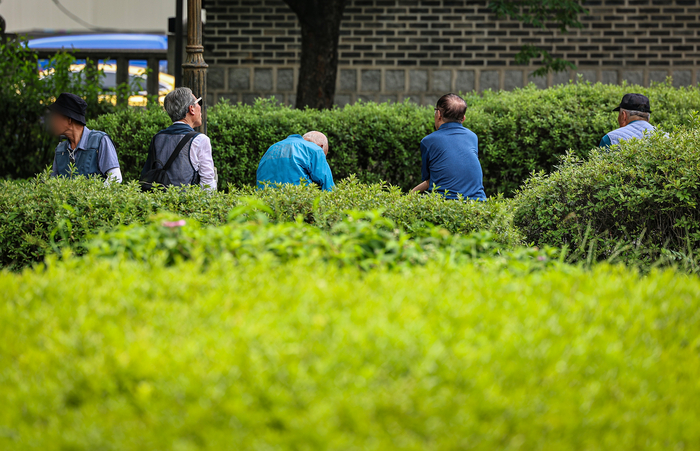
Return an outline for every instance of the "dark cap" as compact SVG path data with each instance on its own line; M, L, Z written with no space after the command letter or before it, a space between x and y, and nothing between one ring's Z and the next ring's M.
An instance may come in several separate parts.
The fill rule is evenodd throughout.
M87 103L79 96L69 93L62 93L55 102L47 108L52 111L70 118L84 125L86 124L85 116L87 109Z
M619 106L612 111L618 111L621 109L643 112L647 113L651 113L650 104L649 100L645 95L633 93L629 93L624 95L622 100Z

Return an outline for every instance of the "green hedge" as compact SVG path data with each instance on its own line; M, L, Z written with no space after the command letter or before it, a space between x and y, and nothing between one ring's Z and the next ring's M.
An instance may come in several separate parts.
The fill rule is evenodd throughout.
M506 245L519 243L520 237L512 225L512 213L506 201L497 198L487 203L446 201L438 195L403 194L398 188L377 184L365 186L352 178L339 183L333 192L323 192L315 188L291 185L284 188L260 191L250 188L225 192L209 193L197 187L162 192L142 193L135 182L104 187L101 180L49 178L45 173L32 180L24 181L0 181L0 261L0 265L16 268L42 260L45 255L65 246L74 246L79 253L84 251L82 244L88 235L120 225L145 222L158 211L169 211L198 221L204 224L221 224L226 222L229 212L240 203L241 196L255 196L271 207L273 222L294 221L297 217L327 230L346 216L346 210L382 210L385 217L391 220L408 233L420 233L428 222L456 233L490 230L495 240Z
M700 128L691 128L675 132L668 136L660 134L645 140L635 140L613 148L610 152L595 150L585 162L572 153L563 159L558 170L550 175L540 173L529 180L515 199L515 223L526 236L528 241L560 247L567 246L589 259L608 258L614 254L633 256L635 260L654 261L663 253L668 257L696 260L700 242Z
M640 277L633 271L603 265L592 271L569 268L523 274L486 270L474 265L454 266L431 265L398 271L345 269L323 264L289 265L217 263L205 270L196 262L167 267L90 258L72 260L17 274L0 271L0 425L0 450L57 450L380 450L609 449L642 450L692 449L700 442L700 399L698 343L700 332L700 280L670 271Z
M543 249L520 247L513 249L506 248L487 231L464 234L451 234L442 228L426 224L418 233L408 234L393 221L383 216L381 211L348 211L347 216L326 230L299 221L271 223L268 218L273 214L272 209L259 199L248 197L229 213L229 223L218 226L203 226L194 220L170 214L157 215L148 225L120 226L112 230L104 231L86 243L89 256L133 259L157 265L173 265L185 261L193 260L206 267L217 261L232 260L242 264L260 260L269 264L291 262L316 264L322 262L371 270L379 268L406 268L428 264L463 264L487 257L499 256L501 265L519 267L523 265L530 271L562 263L558 250L554 248Z
M616 115L610 112L626 91L642 92L650 97L654 113L651 121L665 129L689 123L691 111L700 110L700 88L676 89L667 84L647 88L580 83L574 83L543 90L531 87L511 92L472 94L466 96L468 108L465 124L478 135L486 192L490 196L500 192L511 195L533 171L551 171L558 157L571 149L583 157L596 146L604 134L617 127ZM261 156L270 145L290 134L316 129L326 133L330 140L329 162L337 180L354 174L365 183L387 182L407 190L420 181L420 140L433 130L433 110L410 103L388 104L360 103L329 111L295 110L277 105L272 100L260 100L253 106L220 103L209 110L208 132L214 148L214 156L222 187L254 185L257 165ZM101 117L88 125L106 131L114 138L126 178L138 178L151 137L158 130L168 125L168 117L161 111L133 110Z

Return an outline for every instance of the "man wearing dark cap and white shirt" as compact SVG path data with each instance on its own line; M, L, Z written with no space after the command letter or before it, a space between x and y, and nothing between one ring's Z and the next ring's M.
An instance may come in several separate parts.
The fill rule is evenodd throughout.
M599 147L608 148L613 145L616 145L623 141L635 138L642 139L650 133L654 132L657 129L649 123L651 111L649 100L646 96L640 94L630 93L623 96L622 103L612 111L619 112L618 118L619 128L606 134L600 142Z
M87 103L79 96L68 93L62 93L54 103L48 107L51 112L49 119L50 129L55 136L63 136L67 139L59 144L56 149L51 176L67 176L76 175L91 176L98 175L105 179L106 184L112 180L121 183L122 177L115 147L108 135L101 131L91 130L86 127L85 114L87 110ZM71 174L70 164L75 165L75 171Z

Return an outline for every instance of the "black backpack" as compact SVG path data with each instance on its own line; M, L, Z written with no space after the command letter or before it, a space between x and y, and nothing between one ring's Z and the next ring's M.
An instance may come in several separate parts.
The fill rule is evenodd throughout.
M140 181L142 191L149 191L153 189L153 184L156 183L162 187L166 187L171 185L170 179L167 172L181 151L188 142L195 137L198 133L193 131L184 136L178 144L164 166L160 168L154 168L157 162L154 157L151 168L143 175Z

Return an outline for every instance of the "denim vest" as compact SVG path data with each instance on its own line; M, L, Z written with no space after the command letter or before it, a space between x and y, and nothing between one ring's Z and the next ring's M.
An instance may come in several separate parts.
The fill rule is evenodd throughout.
M86 149L77 149L74 151L76 171L73 176L81 175L85 176L96 175L103 175L98 166L98 153L100 144L103 137L107 135L106 132L91 130L88 137ZM67 140L58 145L56 149L55 162L55 173L60 176L71 177L70 166L69 140Z
M183 137L194 130L187 124L177 122L166 129L162 130L152 138L146 162L142 171L142 180L149 170L160 168L164 166ZM170 168L166 172L170 180L172 186L197 185L200 183L200 177L198 172L194 168L191 162L190 155L190 148L196 136L194 137L182 149Z

